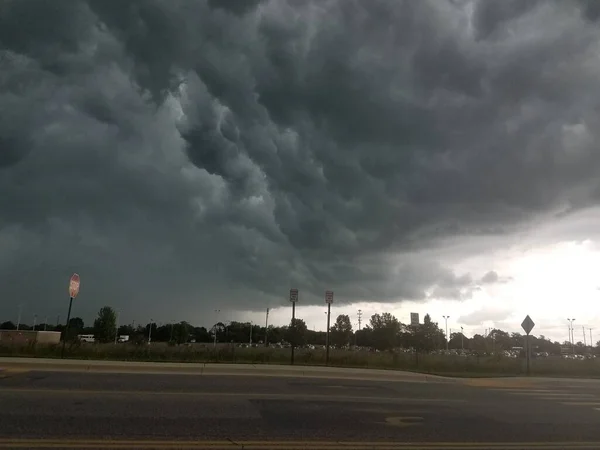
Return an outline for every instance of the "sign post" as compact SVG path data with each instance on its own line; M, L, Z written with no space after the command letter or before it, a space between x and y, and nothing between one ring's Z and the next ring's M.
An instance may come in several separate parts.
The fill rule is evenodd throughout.
M289 293L289 298L292 305L292 319L291 326L293 327L292 332L292 336L296 337L295 336L296 327L295 318L295 305L298 300L298 289L292 288ZM294 365L295 342L291 342L291 365Z
M526 356L526 365L527 375L530 375L530 333L534 327L535 324L528 314L523 321L521 325L522 329L526 332L525 342Z
M70 277L69 288L69 294L70 298L67 319L65 328L65 332L63 338L63 343L61 351L61 360L64 356L64 353L66 341L68 337L70 317L71 313L73 299L78 295L80 287L80 277L76 272Z
M331 305L333 302L333 295L334 295L333 291L325 291L325 300L328 306L327 315L327 319L326 342L326 366L329 362L330 340L330 325Z

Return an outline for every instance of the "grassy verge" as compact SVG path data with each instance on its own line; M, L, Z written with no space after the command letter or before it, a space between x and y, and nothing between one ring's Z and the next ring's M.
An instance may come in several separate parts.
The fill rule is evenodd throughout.
M265 348L241 348L225 345L214 347L210 345L170 346L163 343L156 343L151 345L115 344L85 344L67 347L65 358L102 360L129 361L224 363L273 364L290 364L290 349ZM525 375L525 363L523 359L495 357L466 357L439 355L381 352L377 353L331 350L329 366L338 367L402 370L457 377L492 377ZM531 374L535 376L579 377L600 378L600 360L574 360L551 357L531 360ZM60 357L60 346L40 346L12 347L0 345L0 356L11 356L56 358ZM325 351L298 349L295 355L295 364L316 366L325 365Z

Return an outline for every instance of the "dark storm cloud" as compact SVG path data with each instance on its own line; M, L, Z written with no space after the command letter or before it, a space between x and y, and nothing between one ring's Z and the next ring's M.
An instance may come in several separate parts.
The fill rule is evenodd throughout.
M290 286L301 288L303 303L320 302L323 290L334 289L340 301L367 300L424 299L433 292L444 298L464 298L475 286L470 274L453 272L417 252L442 237L510 233L524 220L549 211L580 208L598 202L600 155L593 147L597 134L598 37L592 4L573 1L273 1L120 1L55 2L6 0L0 9L0 296L52 310L64 296L65 280L74 269L82 273L82 307L88 312L107 302L127 312L195 317L216 307L253 309L282 302ZM2 301L2 315L15 309Z

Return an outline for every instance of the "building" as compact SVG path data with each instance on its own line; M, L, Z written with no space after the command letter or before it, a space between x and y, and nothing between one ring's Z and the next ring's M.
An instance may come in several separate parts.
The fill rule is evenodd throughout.
M0 330L0 345L51 345L60 343L61 333L53 331L14 330Z

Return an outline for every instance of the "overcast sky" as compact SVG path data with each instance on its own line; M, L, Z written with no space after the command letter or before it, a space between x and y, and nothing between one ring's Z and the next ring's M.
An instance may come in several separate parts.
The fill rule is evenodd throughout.
M449 327L478 333L493 325L516 331L526 313L538 324L534 333L567 339L567 317L577 317L576 326L599 326L600 152L597 146L600 91L600 2L575 0L419 1L95 0L81 1L7 0L0 5L0 318L16 320L19 303L26 323L37 317L67 315L69 275L81 274L81 291L72 313L90 321L100 306L110 305L121 311L121 321L182 320L209 326L218 318L264 321L265 308L274 308L270 319L278 325L289 321L288 289L299 288L298 316L317 329L324 327L324 290L335 291L334 313L364 311L363 324L371 313L389 310L406 322L410 312L431 313L437 321L450 314Z

